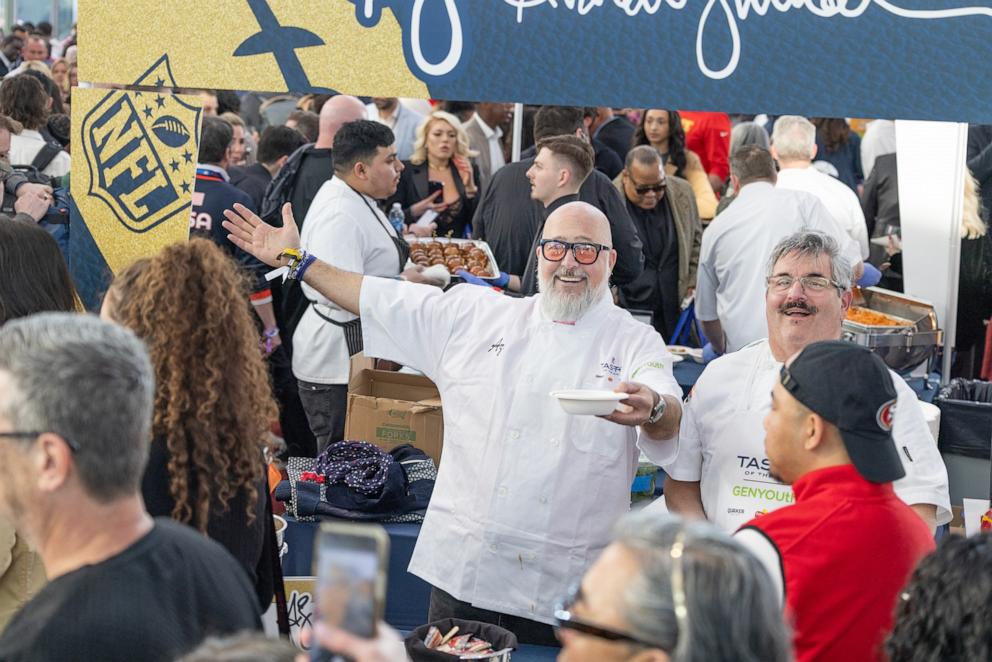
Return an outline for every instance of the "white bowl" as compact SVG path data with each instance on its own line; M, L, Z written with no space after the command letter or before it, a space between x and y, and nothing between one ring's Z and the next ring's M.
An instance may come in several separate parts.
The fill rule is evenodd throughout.
M285 531L288 525L287 521L282 517L277 515L273 515L275 530L277 538L277 545L280 549L283 544Z
M551 396L557 398L561 406L566 413L577 415L608 415L615 411L618 403L627 398L628 394L620 393L604 390L560 390L551 392Z

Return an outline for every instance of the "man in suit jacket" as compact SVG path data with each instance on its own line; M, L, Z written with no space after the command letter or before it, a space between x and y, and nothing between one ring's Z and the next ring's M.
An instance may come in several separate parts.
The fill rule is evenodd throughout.
M615 152L623 162L626 158L627 154L631 147L636 127L624 116L615 114L611 107L597 107L597 115L590 129L593 139L600 141Z
M503 127L507 126L512 118L512 104L504 103L481 103L477 105L475 116L465 123L464 128L469 137L470 147L478 153L475 162L479 169L480 179L478 183L480 190L486 186L493 174L505 165L502 140L504 133Z
M0 77L5 76L11 71L17 68L21 63L21 50L23 46L23 41L20 37L13 35L7 35L0 44Z
M620 288L620 302L623 307L651 311L653 325L666 341L671 341L681 310L681 303L694 287L699 257L702 229L691 184L680 178L666 175L658 152L647 144L633 148L628 154L624 170L614 182L624 195L628 212L636 227L643 246L645 261L644 270L638 278Z

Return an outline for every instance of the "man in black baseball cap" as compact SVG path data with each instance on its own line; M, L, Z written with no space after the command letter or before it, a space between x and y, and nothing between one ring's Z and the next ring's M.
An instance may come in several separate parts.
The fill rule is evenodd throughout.
M738 531L737 538L763 560L775 583L782 587L788 618L793 622L796 662L819 660L882 660L880 643L890 629L895 600L918 561L935 547L927 525L894 493L891 482L905 475L890 433L897 395L887 366L868 350L840 340L809 344L784 365L772 393L772 407L765 419L765 447L772 477L792 485L796 503L751 520Z

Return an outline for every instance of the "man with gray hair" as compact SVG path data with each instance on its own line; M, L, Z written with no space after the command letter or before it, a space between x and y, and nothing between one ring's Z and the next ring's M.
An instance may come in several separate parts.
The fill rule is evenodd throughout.
M771 405L770 393L784 362L812 342L840 339L844 316L851 303L852 269L833 238L817 232L804 231L786 237L775 246L765 265L765 318L767 338L710 363L700 377L686 403L680 429L677 461L664 467L669 476L664 487L668 509L689 516L706 517L728 533L754 517L794 502L792 490L772 477L764 447L763 420ZM913 390L895 373L891 373L898 396L892 432L906 476L894 483L895 493L922 517L932 529L951 520L947 473Z
M808 192L817 197L823 204L836 222L859 245L861 258L866 259L869 254L867 226L859 199L852 189L837 179L819 171L811 165L817 153L816 136L816 127L803 116L786 115L778 118L774 126L770 151L779 166L777 188Z
M0 658L6 661L89 660L172 660L196 647L207 636L261 628L257 600L246 573L226 550L198 532L167 519L153 520L146 512L139 490L149 450L154 378L146 349L132 332L90 316L48 312L8 323L0 331L0 514L10 519L41 556L50 582L13 618L0 637Z
M754 314L760 307L764 292L762 268L774 246L784 237L802 229L821 230L836 240L859 275L862 269L860 250L856 243L845 234L818 200L811 194L775 188L776 172L770 152L756 145L748 145L740 148L731 155L731 178L736 194L734 203L719 215L720 222L712 224L702 237L695 297L695 311L716 354L735 351L754 341L767 337L768 329L761 317Z
M614 541L599 557L555 614L563 650L559 658L571 662L604 662L610 660L635 659L646 662L787 662L792 660L790 640L781 609L781 594L777 594L764 566L739 543L706 523L685 522L674 516L657 517L643 511L625 516L618 524Z
M658 463L670 462L681 409L680 392L672 374L672 359L658 333L613 304L608 281L617 258L611 243L611 225L603 213L588 203L573 202L557 208L546 220L535 254L541 293L527 298L506 297L488 288L457 286L446 293L434 287L347 272L296 251L300 244L289 210L280 229L264 224L244 206L227 213L232 241L273 266L291 266L290 277L303 275L306 286L344 310L361 316L365 355L392 360L423 372L437 385L444 407L444 448L431 501L409 570L434 586L429 620L454 617L500 624L516 633L521 642L554 644L552 604L607 544L612 524L630 508L630 487L641 451ZM555 394L562 398L598 396L605 405L603 417L567 414Z

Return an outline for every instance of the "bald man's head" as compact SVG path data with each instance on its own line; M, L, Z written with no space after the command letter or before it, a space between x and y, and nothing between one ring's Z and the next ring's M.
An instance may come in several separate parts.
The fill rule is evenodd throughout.
M612 235L608 219L602 211L587 202L576 201L563 205L558 208L547 218L544 229L543 238L553 238L564 232L569 232L573 235L584 237L590 241L612 247Z
M553 321L575 321L591 307L606 296L610 275L616 260L616 253L612 248L612 234L608 219L599 209L585 202L571 202L557 209L547 218L538 252L538 271L542 310Z
M357 97L342 95L336 95L325 102L321 110L319 118L319 133L316 146L320 148L332 148L335 134L346 123L366 118L366 108Z

